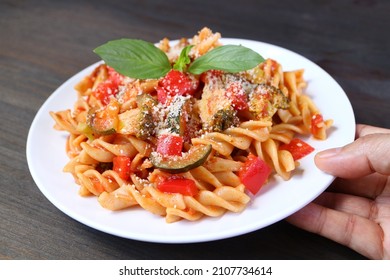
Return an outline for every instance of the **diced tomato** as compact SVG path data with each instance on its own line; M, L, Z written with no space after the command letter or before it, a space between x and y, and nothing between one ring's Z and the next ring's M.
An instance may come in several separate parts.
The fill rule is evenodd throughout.
M252 154L250 154L245 162L243 167L239 171L238 175L241 181L250 192L255 195L266 182L272 170L262 159Z
M314 135L318 135L319 131L321 127L324 123L323 116L320 114L316 114L312 116L311 121L311 133Z
M302 140L298 138L294 138L288 144L284 144L279 147L280 150L285 150L289 151L292 155L292 156L295 161L300 159L304 157L314 151L314 148L307 143Z
M101 101L103 105L105 105L109 104L111 97L115 96L118 91L118 84L116 84L110 80L106 80L106 81L100 83L93 92L92 94L99 100Z
M157 152L164 156L180 156L182 153L183 144L184 140L183 137L177 135L169 134L163 134L158 138L157 145Z
M198 193L198 189L194 181L190 179L177 177L171 177L166 180L159 183L158 183L157 187L161 192L172 193L179 193L183 195L190 196L194 196Z
M107 66L107 72L108 76L106 80L105 81L100 83L92 93L97 99L101 101L103 105L107 105L110 101L111 97L116 95L118 92L118 88L123 82L124 76L115 71L112 67Z
M169 99L177 95L193 95L199 86L199 82L196 78L177 70L171 70L159 83L158 96L160 96L159 101L165 101L164 103ZM165 91L165 98L161 90Z
M226 96L232 101L232 105L234 109L239 110L244 110L249 108L248 102L248 98L243 87L239 81L230 83L226 89Z
M157 94L157 98L159 103L164 104L166 104L168 96L168 93L163 87L159 86L156 88Z
M131 160L130 157L126 156L117 156L113 158L113 172L114 170L118 174L120 178L127 181L129 179L131 172L131 167L130 169L131 164Z
M109 80L114 84L118 86L123 83L124 76L115 71L112 67L107 66L108 74L108 80Z

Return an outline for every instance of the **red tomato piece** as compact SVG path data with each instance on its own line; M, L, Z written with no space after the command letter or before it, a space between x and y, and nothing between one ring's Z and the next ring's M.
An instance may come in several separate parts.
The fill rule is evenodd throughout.
M118 85L122 84L124 77L124 76L115 71L112 67L108 66L107 65L108 75L108 80L109 80L114 84L118 86Z
M117 156L113 158L113 172L114 170L118 174L120 178L127 181L129 179L131 172L131 167L130 169L131 164L131 160L130 157L126 156Z
M93 92L92 94L99 100L101 101L103 105L106 105L110 103L110 101L111 97L115 96L118 91L118 85L114 83L110 80L106 80L106 81L100 83Z
M232 82L234 83L230 83L226 89L226 96L232 101L232 105L234 109L239 110L244 110L249 108L248 102L248 98L246 94L244 89L240 83L241 82Z
M314 135L318 135L319 131L322 126L324 122L323 117L321 114L316 114L312 116L311 121L311 133Z
M252 154L250 154L245 162L243 167L239 171L238 175L241 181L250 192L255 195L266 182L268 178L272 171L270 167L261 159Z
M281 145L279 149L281 150L285 150L289 151L292 155L292 156L295 161L300 159L314 151L314 148L307 143L302 140L298 138L294 138L287 144Z
M190 95L194 94L198 87L199 83L197 79L177 70L171 70L159 83L159 87L165 91L166 96L165 101L177 95ZM160 97L161 100L163 101L165 99ZM162 95L161 91L159 95Z
M182 153L183 144L184 140L183 137L177 135L167 134L163 134L158 138L157 145L157 152L164 156L180 156Z
M158 183L157 187L161 192L172 193L179 193L183 195L190 196L194 196L198 193L198 189L194 181L190 179L185 178L173 177L172 177L159 183Z
M157 94L157 98L159 103L164 104L166 104L168 98L168 94L166 90L163 87L159 86L156 88Z

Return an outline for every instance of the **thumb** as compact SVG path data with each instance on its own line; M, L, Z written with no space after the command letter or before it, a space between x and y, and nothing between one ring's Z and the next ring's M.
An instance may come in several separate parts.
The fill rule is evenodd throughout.
M343 147L328 150L318 153L315 157L315 162L318 168L319 168L325 172L341 178L357 178L376 172L386 175L390 175L390 133L376 133L366 135Z

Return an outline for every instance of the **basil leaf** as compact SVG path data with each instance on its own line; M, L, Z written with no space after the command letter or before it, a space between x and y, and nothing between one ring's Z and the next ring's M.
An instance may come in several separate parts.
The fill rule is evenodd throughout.
M179 57L175 63L173 67L173 69L183 72L191 61L189 57L189 53L193 45L189 45L185 47L184 47L181 52Z
M188 69L188 72L195 74L200 74L206 71L211 70L222 70L227 72L234 73L251 69L258 65L260 63L264 61L264 58L256 52L248 48L242 46L232 45L224 45L216 48L208 52L204 55L198 58L192 63Z
M94 49L94 52L100 56L105 62L108 65L115 69L119 73L132 78L143 79L159 78L166 75L171 68L171 66L167 56L164 52L151 43L142 40L132 39L120 39L118 40L110 41Z

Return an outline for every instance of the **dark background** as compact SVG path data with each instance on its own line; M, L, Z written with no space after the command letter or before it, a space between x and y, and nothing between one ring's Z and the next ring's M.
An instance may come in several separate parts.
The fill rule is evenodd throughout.
M154 43L165 37L172 39L191 36L205 26L228 37L258 40L281 46L301 54L325 69L345 90L353 106L357 122L390 128L389 112L390 106L390 64L389 57L390 1L367 0L317 1L251 1L247 0L233 1L79 1L30 1L0 0L0 179L0 259L277 259L365 259L347 248L321 237L298 229L283 221L249 234L225 240L195 244L172 245L141 242L124 239L97 231L69 218L48 201L39 190L32 179L27 166L25 151L28 131L36 112L53 91L69 78L82 69L99 60L91 50L107 41L124 37L143 39Z

